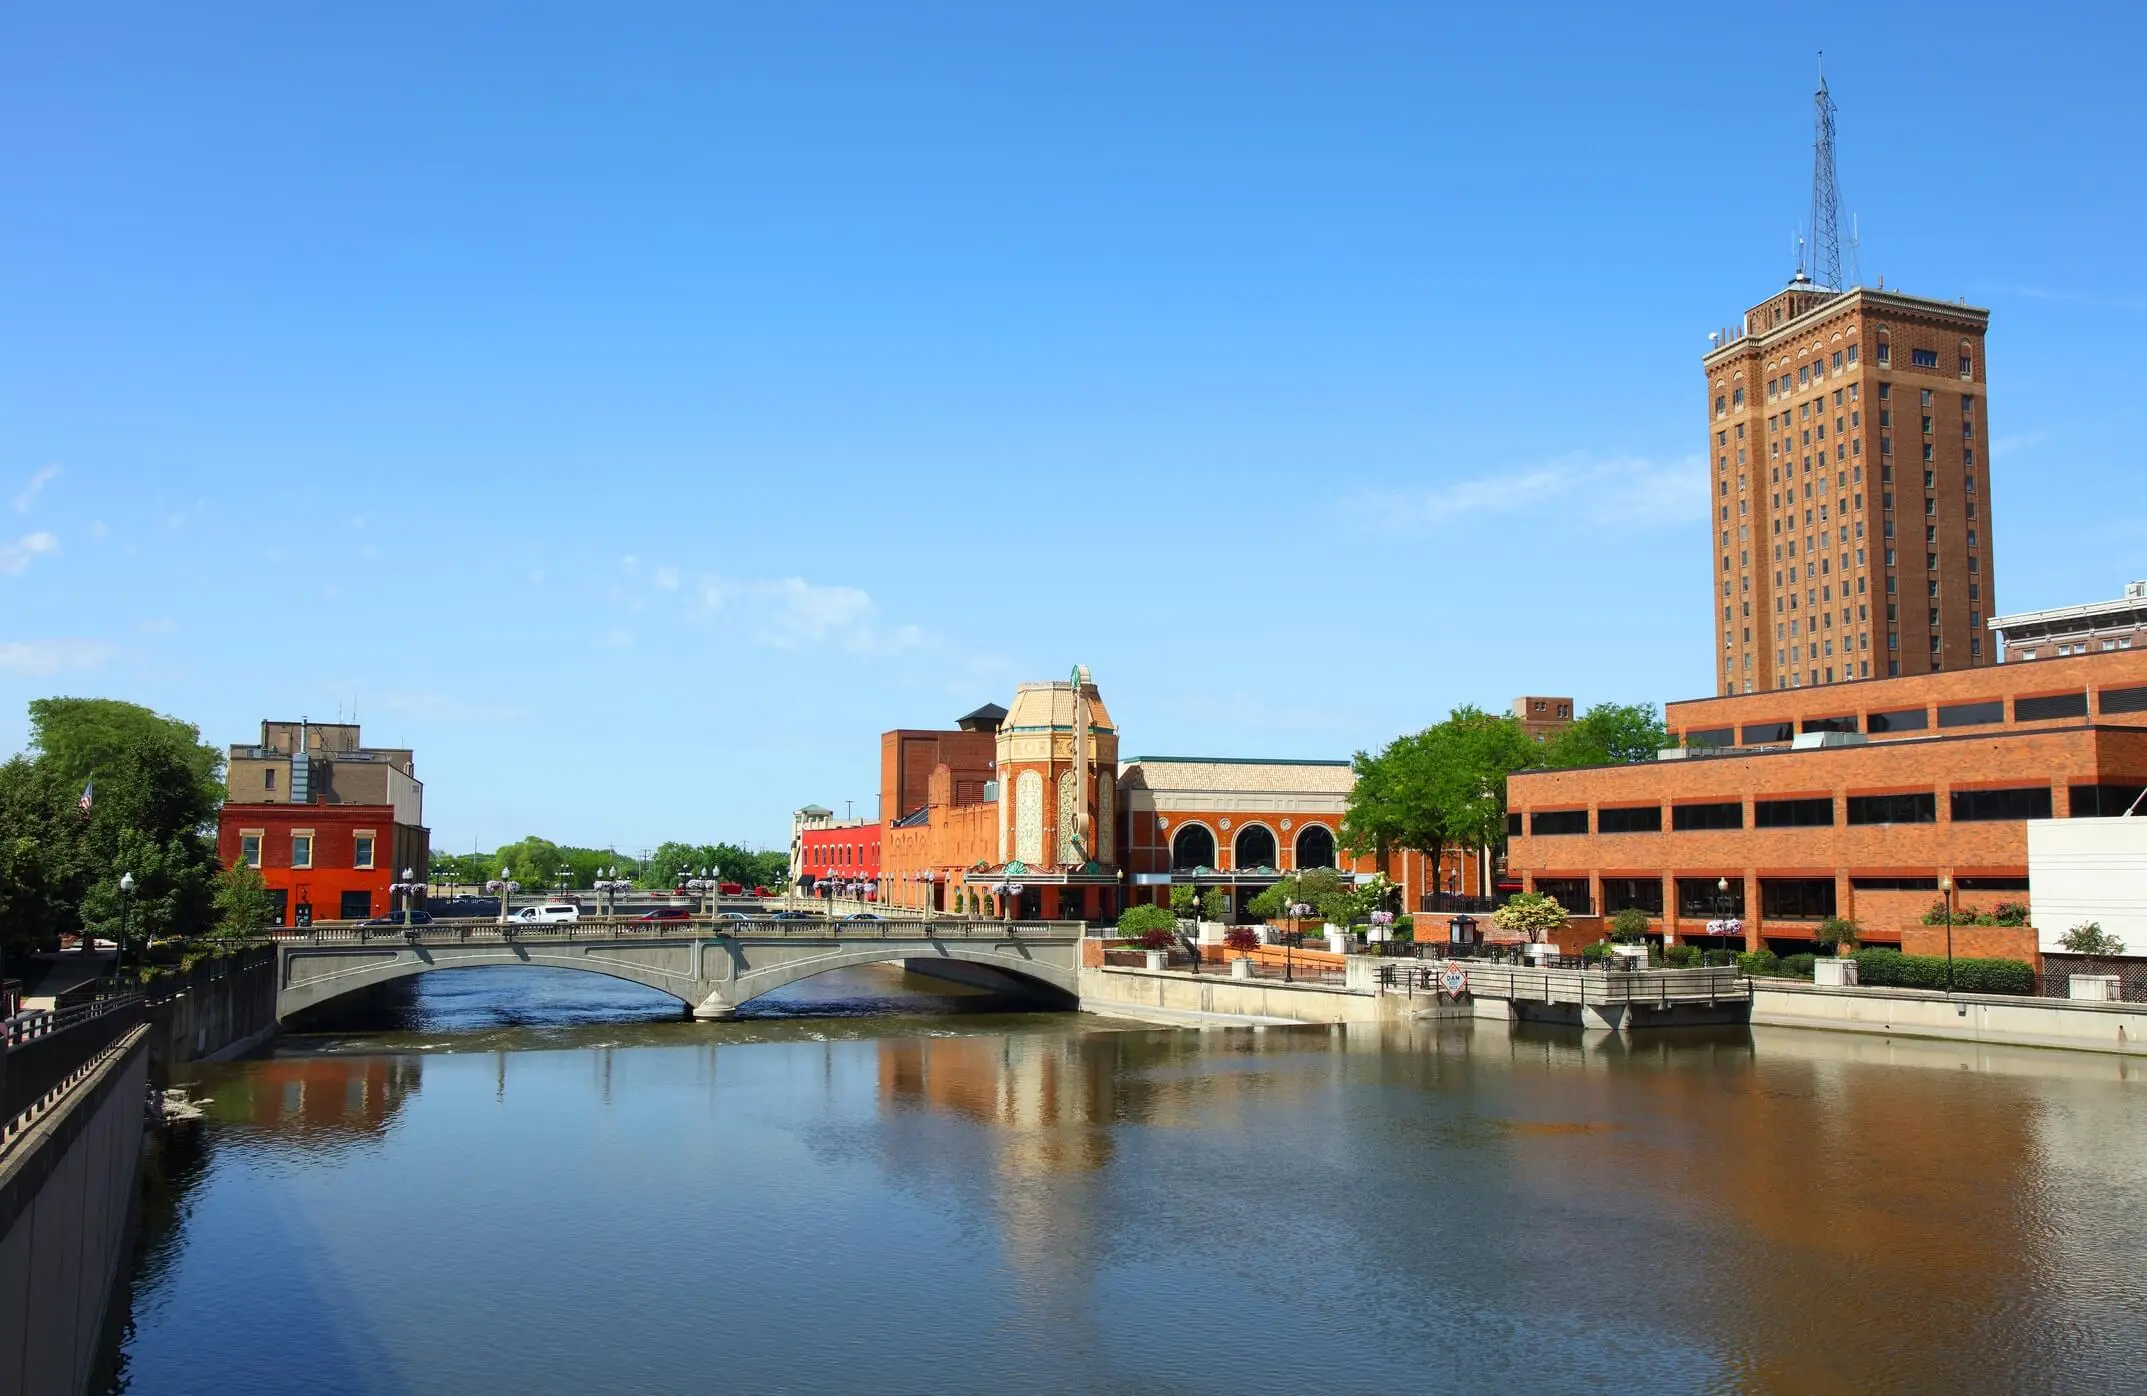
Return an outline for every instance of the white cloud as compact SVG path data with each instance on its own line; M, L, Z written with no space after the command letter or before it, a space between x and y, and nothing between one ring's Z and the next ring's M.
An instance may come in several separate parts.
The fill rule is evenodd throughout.
M1487 518L1540 515L1571 523L1642 530L1689 525L1705 518L1708 482L1704 466L1698 457L1667 463L1632 457L1604 458L1576 455L1509 471L1415 489L1359 489L1345 499L1343 508L1371 531L1389 534L1420 534L1471 527Z
M655 584L660 590L675 591L679 589L681 582L681 576L678 568L671 566L664 566L657 569L654 575Z
M737 581L713 578L698 585L702 609L707 614L724 613L742 619L752 642L778 650L827 645L856 653L893 654L930 646L932 637L914 624L886 625L881 622L876 604L865 590L849 586L814 584L796 576L777 580Z
M109 536L110 530L107 524L100 520L91 522L89 529L93 540L101 542Z
M18 515L27 513L44 487L62 472L57 465L49 464L36 471L22 490L14 497L13 506Z
M610 648L629 648L634 644L632 633L622 628L614 627L605 632L600 642L604 646Z
M50 532L35 532L23 536L11 543L0 543L0 574L19 575L27 569L34 558L58 552L59 540Z
M362 512L351 516L348 522L351 529L357 531L363 531L368 525L370 516Z
M69 669L83 669L96 667L117 652L116 647L105 641L82 639L54 639L50 640L0 642L0 671L36 676L45 675Z

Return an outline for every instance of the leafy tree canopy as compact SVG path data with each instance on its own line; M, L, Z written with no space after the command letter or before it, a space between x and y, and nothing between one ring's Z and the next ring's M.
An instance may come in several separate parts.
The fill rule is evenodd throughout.
M59 779L77 787L118 768L129 753L147 745L166 749L191 773L205 803L212 811L221 801L222 754L215 746L202 742L198 726L121 700L56 697L34 700L28 704L32 747L37 759Z
M1542 765L1553 768L1632 763L1649 760L1670 744L1667 729L1653 704L1599 703L1589 708L1542 747Z
M1506 776L1536 764L1541 753L1513 717L1462 705L1434 726L1398 739L1375 755L1358 754L1354 762L1358 778L1351 791L1343 825L1343 844L1360 854L1403 846L1436 857L1450 842L1473 848L1495 846L1504 836Z

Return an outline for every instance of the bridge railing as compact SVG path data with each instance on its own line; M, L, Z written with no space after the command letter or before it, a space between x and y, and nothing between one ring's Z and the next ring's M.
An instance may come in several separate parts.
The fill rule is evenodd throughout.
M1735 968L1707 968L1614 972L1491 965L1480 962L1464 962L1469 992L1474 996L1576 1004L1650 1004L1740 1001L1750 997L1749 980ZM1438 967L1425 963L1421 990L1438 988Z
M144 1020L151 1006L143 995L133 994L103 998L70 1007L21 1013L0 1022L0 1153L4 1153L17 1137L91 1072L108 1048Z
M530 925L492 920L437 921L405 927L326 923L302 929L284 928L274 931L268 939L282 945L557 943L610 939L716 938L874 940L1077 940L1083 933L1082 923L1074 921L955 921L697 918L678 920L591 917L572 923Z

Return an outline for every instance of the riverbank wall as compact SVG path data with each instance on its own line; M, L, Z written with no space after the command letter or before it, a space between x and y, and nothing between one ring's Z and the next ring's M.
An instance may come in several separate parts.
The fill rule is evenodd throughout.
M167 1065L194 1060L225 1060L245 1054L273 1038L277 1030L277 954L274 947L256 947L202 960L188 970L153 983L149 990L158 1007L158 1040L153 1044L158 1064Z
M1752 980L1751 1024L1930 1038L1986 1044L2058 1048L2147 1056L2147 1005L1988 995L1948 995L1943 992L1894 988L1816 986L1796 981Z
M90 1382L103 1337L131 1259L153 1024L138 1024L105 1050L90 1071L0 1155L0 1392L30 1396L78 1396Z
M1431 999L1376 994L1343 985L1233 978L1228 975L1106 966L1083 968L1080 973L1081 1008L1087 1012L1180 1026L1319 1024L1401 1021L1439 1011ZM1451 1006L1451 1016L1469 1017L1474 1011L1465 1004Z

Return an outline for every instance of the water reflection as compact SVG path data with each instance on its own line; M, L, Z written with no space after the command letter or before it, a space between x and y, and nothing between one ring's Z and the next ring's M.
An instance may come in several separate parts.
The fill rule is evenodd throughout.
M2133 1067L2122 1060L1767 1030L1690 1033L1634 1041L1471 1023L1177 1033L1069 1017L921 1011L840 1023L801 1012L751 1023L547 1020L523 1002L514 1022L453 992L384 1030L334 1032L210 1074L213 1152L140 1284L128 1359L143 1391L309 1391L1032 1390L1217 1391L1483 1386L1535 1389L2113 1389L2147 1357L2147 1291L2133 1259L2147 1246L2147 1114ZM271 1325L219 1326L245 1292L300 1295ZM831 996L886 991L870 980L821 986Z

